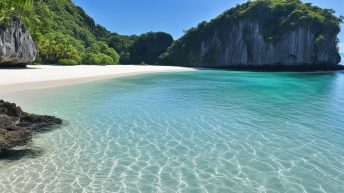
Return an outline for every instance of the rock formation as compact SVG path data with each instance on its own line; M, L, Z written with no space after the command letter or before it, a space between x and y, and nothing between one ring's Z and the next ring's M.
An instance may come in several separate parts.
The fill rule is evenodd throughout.
M161 56L162 60L162 64L214 67L237 68L279 68L283 70L287 68L302 69L310 68L319 69L331 69L342 68L339 64L341 59L338 50L337 45L338 41L337 36L340 30L340 24L343 19L335 17L331 11L310 5L312 4L304 4L300 1L248 1L248 2L231 9L222 14L209 22L204 22L186 32L184 36L178 40L168 49L167 53Z
M200 57L205 58L209 53L216 52L216 60L212 62L215 65L221 66L240 65L279 65L277 64L286 65L335 65L339 63L339 56L336 47L336 36L328 40L318 47L315 44L315 34L309 29L300 27L283 36L278 42L274 43L270 42L266 42L260 32L260 27L258 22L245 21L241 21L234 25L227 28L226 33L223 33L215 31L212 36L202 42L201 47Z
M52 126L61 124L62 120L52 116L40 115L30 114L23 111L20 107L16 106L16 104L7 102L0 100L0 153L8 149L16 146L23 145L30 141L34 132L42 131L51 127Z
M207 64L207 57L215 53L214 59L209 64L216 66L253 65L251 66L268 65L292 65L296 66L301 65L336 65L341 61L337 50L336 41L336 36L323 42L319 46L315 45L316 35L309 29L300 27L282 36L278 42L266 42L261 32L260 26L257 21L253 21L243 20L234 25L224 27L225 31L218 30L213 32L213 34L206 39L202 41L199 55L201 62Z
M267 42L262 35L260 25L258 21L243 20L236 23L218 29L214 31L207 37L201 40L199 47L193 50L198 50L190 55L185 52L185 58L188 58L187 65L196 66L221 67L251 67L287 66L291 67L304 66L328 67L337 66L341 59L337 49L337 37L335 36L317 45L315 43L316 37L311 29L300 27L285 34L276 42Z
M14 19L13 21L8 24L0 26L0 66L22 66L32 62L36 59L37 51L34 43L31 37L29 32L26 28L24 24L18 19Z

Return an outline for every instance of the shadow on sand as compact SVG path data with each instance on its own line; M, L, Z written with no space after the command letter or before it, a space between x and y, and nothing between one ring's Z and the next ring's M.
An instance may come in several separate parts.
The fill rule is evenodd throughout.
M18 65L14 66L8 65L0 65L0 70L20 70L35 69L39 69L39 67L30 66L24 65Z

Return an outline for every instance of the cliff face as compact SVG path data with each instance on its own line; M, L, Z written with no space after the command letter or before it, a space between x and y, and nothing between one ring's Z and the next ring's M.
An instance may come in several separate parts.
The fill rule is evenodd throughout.
M213 32L212 35L201 41L200 49L193 60L197 64L203 66L238 66L242 65L249 66L276 65L295 65L336 65L341 61L337 49L336 37L332 37L316 44L316 35L309 29L300 27L284 35L276 42L271 42L265 41L261 31L260 24L256 21L243 20L232 25L226 26Z
M0 26L0 66L6 65L7 66L20 65L24 65L32 62L36 59L37 51L34 43L28 31L22 22L16 19L14 21L4 26Z
M163 64L193 66L220 67L235 68L263 68L281 70L296 70L339 69L344 67L338 65L341 59L337 49L337 36L340 31L340 25L344 22L342 18L336 17L333 10L323 9L308 3L303 3L299 0L259 0L255 1L248 1L226 11L208 22L202 22L198 26L186 31L185 35L173 43L173 44L161 58Z

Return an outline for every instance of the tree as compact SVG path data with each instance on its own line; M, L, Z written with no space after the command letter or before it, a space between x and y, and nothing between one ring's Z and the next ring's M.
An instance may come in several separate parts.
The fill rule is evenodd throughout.
M105 43L100 41L96 41L98 42L93 43L90 47L86 49L86 54L83 61L84 64L118 64L120 59L120 57L118 53L113 49L108 47L109 46Z
M173 43L173 39L171 35L163 32L149 32L138 37L130 48L129 50L130 54L130 59L128 60L132 63L136 63L137 64L142 63L151 64L155 64L159 61L159 56L165 52L166 52L167 48Z
M29 10L30 9L32 4L32 0L1 0L0 3L0 23L6 23L12 19L14 17L21 17L24 12Z

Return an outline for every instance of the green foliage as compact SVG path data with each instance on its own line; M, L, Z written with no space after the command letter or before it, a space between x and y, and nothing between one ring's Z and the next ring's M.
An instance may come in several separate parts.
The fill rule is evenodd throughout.
M304 3L300 0L257 0L248 2L226 12L217 18L220 20L224 17L227 18L236 19L247 18L253 20L257 20L263 25L262 31L266 40L273 41L277 41L283 34L300 26L310 28L319 35L321 34L325 35L335 35L339 33L342 20L334 16L334 11L330 9L324 9L314 6L310 3Z
M94 31L93 31L98 40L105 42L112 48L116 50L120 55L120 62L123 63L129 63L130 56L129 49L132 45L137 36L130 36L120 35L116 33L112 33L107 30L103 26L97 25L96 26Z
M86 64L118 64L119 62L120 57L118 53L112 48L109 48L107 44L99 41L94 43L88 48L87 48L85 57L84 62Z
M101 53L89 53L88 55L87 53L85 59L84 64L115 64L115 63L111 57Z
M173 39L171 35L163 32L149 32L138 37L130 48L130 53L131 53L129 62L137 64L138 63L152 64L156 64L158 62L159 56L165 52L166 52L167 48L173 43Z
M38 49L39 55L35 63L51 64L56 63L65 65L69 64L73 65L78 64L109 64L128 63L133 62L138 63L142 61L148 63L156 63L158 56L166 50L173 40L170 35L163 33L150 33L139 36L127 36L109 32L107 29L100 25L97 25L93 19L85 13L83 9L73 4L71 0L0 0L0 24L9 21L14 17L19 17L26 25L29 29Z
M1 0L0 3L0 24L5 24L10 21L13 17L17 17L22 18L23 14L28 14L31 8L32 4L32 0Z
M138 36L125 36L114 33L111 33L110 37L108 38L106 42L108 42L109 46L113 48L120 53L120 62L123 63L129 63L130 58L130 54L131 55L129 50L133 43L137 37Z
M260 23L261 31L265 40L274 43L278 41L283 35L299 27L309 28L316 34L316 43L319 44L327 38L336 36L340 30L340 25L343 21L343 18L338 18L334 15L334 11L330 9L322 9L309 3L303 3L299 0L256 0L254 1L249 1L228 10L216 18L208 22L201 22L198 26L187 31L183 37L173 43L166 53L161 56L163 63L184 65L197 63L198 56L200 51L202 41L213 35L215 31L226 31L223 26L228 26L242 20L256 21Z
M69 0L0 0L0 23L5 23L5 21L9 21L14 17L20 17L29 29L38 49L39 56L36 62L47 64L56 63L65 65L69 63L73 65L77 64L81 64L89 58L85 57L90 54L94 54L101 60L96 64L114 64L119 62L120 57L116 50L112 48L102 41L107 41L104 37L115 39L121 38L125 40L125 36L113 35L104 28L95 24L94 20L85 13L83 9L75 5Z
M55 32L51 32L43 35L36 33L36 45L39 51L40 57L40 62L47 64L57 63L60 59L67 59L75 61L79 64L83 61L82 60L84 49L83 43L76 39L71 36L60 33Z
M319 46L327 39L324 37L325 36L321 34L316 38L315 43L318 47Z
M58 62L58 64L63 65L77 65L80 63L78 61L71 59L60 59Z

